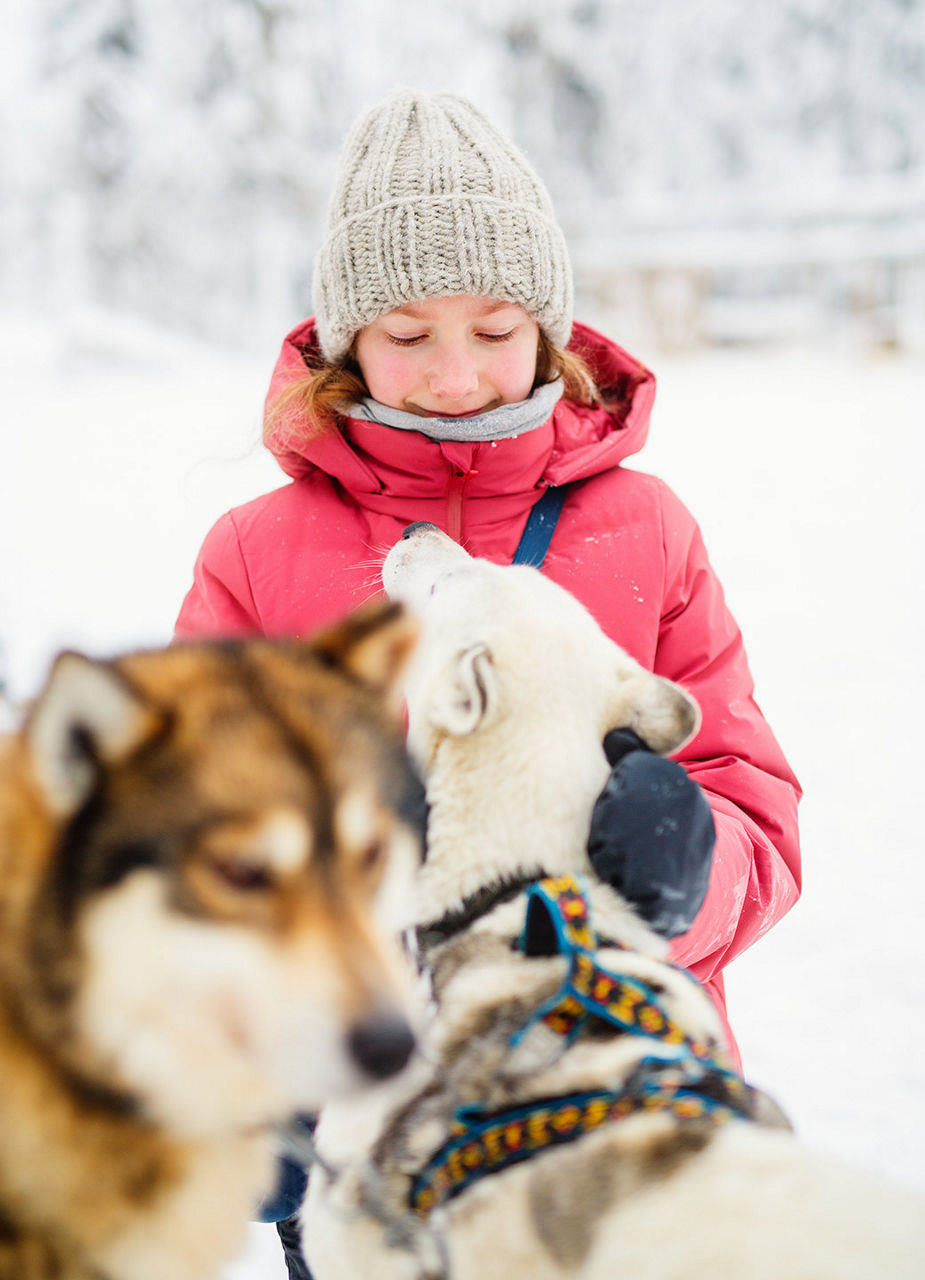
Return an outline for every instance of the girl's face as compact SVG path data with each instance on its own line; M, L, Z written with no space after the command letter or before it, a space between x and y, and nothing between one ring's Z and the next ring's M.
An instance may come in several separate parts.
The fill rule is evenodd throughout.
M371 396L382 404L421 416L460 417L473 416L502 405L522 401L530 395L536 372L539 327L520 305L480 296L456 295L407 304L385 314L358 332L354 353Z

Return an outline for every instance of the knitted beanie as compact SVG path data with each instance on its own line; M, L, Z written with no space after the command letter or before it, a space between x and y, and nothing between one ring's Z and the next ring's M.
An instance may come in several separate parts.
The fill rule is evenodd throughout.
M545 187L521 153L469 102L450 94L401 90L368 111L354 126L346 140L330 206L326 236L316 259L313 290L318 338L326 360L342 358L360 329L392 309L414 301L458 294L481 295L521 304L554 343L565 346L572 324L572 276L566 246Z

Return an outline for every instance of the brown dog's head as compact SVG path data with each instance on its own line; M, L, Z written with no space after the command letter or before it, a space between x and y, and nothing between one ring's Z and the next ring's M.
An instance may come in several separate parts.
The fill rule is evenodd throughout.
M408 1018L408 977L392 938L405 905L406 885L421 856L422 790L406 754L394 706L400 674L414 641L414 627L400 607L382 604L307 642L194 644L98 662L71 653L60 656L9 757L0 795L3 822L0 975L34 1036L67 1060L68 1071L124 1090L163 1122L200 1131L304 1110L401 1068L414 1046Z

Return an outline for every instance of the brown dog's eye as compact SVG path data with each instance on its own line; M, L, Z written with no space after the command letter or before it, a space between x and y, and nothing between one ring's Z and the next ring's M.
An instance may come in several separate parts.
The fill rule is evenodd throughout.
M360 860L361 869L366 872L371 872L377 868L384 859L386 848L385 842L380 840L374 842L367 847L362 854Z
M239 892L256 892L263 891L271 887L272 879L266 866L238 858L222 857L210 859L210 863L213 873L230 888Z

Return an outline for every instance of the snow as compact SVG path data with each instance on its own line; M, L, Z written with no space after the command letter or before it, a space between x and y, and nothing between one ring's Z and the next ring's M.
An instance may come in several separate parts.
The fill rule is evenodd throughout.
M776 1095L808 1142L925 1189L925 1071L920 1018L925 1004L921 914L924 890L919 732L923 620L920 576L925 527L920 500L925 363L901 356L871 356L855 350L767 349L651 359L661 380L651 441L634 464L664 477L695 512L749 647L760 702L804 783L805 893L792 914L728 971L729 1006L750 1078ZM0 315L0 392L4 408L0 469L0 640L9 687L17 700L33 692L52 652L65 645L101 653L167 641L203 535L219 513L285 481L258 444L260 409L276 341L245 356L159 333L129 319L84 311L60 314L52 323L27 315ZM248 1251L226 1280L283 1280L285 1272L272 1228L254 1226Z

